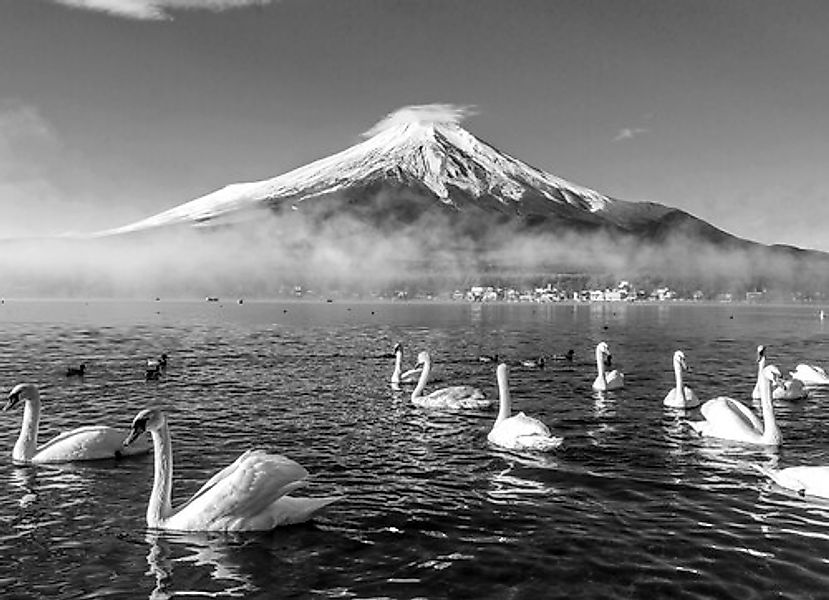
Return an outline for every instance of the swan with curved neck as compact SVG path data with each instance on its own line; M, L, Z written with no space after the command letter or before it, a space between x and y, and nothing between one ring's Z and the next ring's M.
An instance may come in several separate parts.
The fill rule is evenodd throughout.
M411 396L412 403L423 408L458 409L482 409L490 407L492 403L483 393L480 389L468 385L452 386L436 390L424 396L423 391L428 380L431 367L431 359L428 352L423 351L418 354L418 366L422 365L422 371L418 382Z
M267 453L261 450L247 450L237 460L214 475L186 502L174 509L171 502L173 464L171 436L165 414L159 409L143 409L134 418L131 431L123 443L126 447L146 431L151 432L154 449L154 480L146 515L147 525L152 528L181 531L265 531L279 526L305 522L320 510L341 497L306 498L288 496L288 493L303 485L308 473L301 465L285 457Z
M37 442L41 409L41 402L38 388L34 384L22 383L15 386L9 394L4 410L8 411L23 403L24 408L23 421L20 434L12 452L12 459L15 464L40 464L109 459L147 453L151 448L147 439L143 438L133 448L125 449L122 444L124 432L108 426L83 426L59 435L37 448Z
M411 383L413 384L417 382L422 369L420 368L416 368L405 371L402 370L403 352L401 343L396 343L393 350L395 357L395 366L390 381L393 384L404 384Z
M772 400L793 400L804 399L808 397L808 391L805 389L802 381L795 378L786 380L782 379L772 388ZM757 348L758 378L752 393L752 399L761 399L762 371L766 364L766 346L760 344Z
M774 469L755 465L755 467L779 486L794 492L803 497L809 496L829 499L829 466L797 466L780 469Z
M687 370L687 365L684 353L680 350L676 350L673 356L673 365L675 377L675 387L670 390L663 401L664 406L675 408L687 409L696 407L700 404L700 400L694 391L683 383L683 372Z
M598 375L594 381L592 386L595 391L607 391L622 388L624 385L624 374L617 370L606 371L611 363L612 356L607 343L603 341L596 346L596 358Z
M719 397L708 401L700 408L705 421L687 422L701 436L711 437L753 444L776 446L781 443L782 437L775 419L771 395L771 387L780 377L780 370L772 364L763 368L761 389L762 423L750 409L738 401L727 397Z
M564 440L560 437L554 437L547 426L542 422L521 412L516 415L511 415L511 400L508 382L508 370L506 364L500 363L496 370L496 374L499 392L499 413L487 438L491 443L502 447L514 450L526 450L549 451L558 448Z

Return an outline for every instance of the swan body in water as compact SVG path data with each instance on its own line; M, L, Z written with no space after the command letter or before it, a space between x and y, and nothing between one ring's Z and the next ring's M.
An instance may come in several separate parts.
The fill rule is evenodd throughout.
M829 385L829 377L823 368L815 365L799 364L794 371L789 374L794 378L801 381L807 385Z
M608 344L603 341L596 346L596 357L598 374L592 386L595 391L607 391L622 388L624 385L624 374L618 370L615 369L608 372L607 369L611 363L611 355Z
M490 407L492 403L480 389L469 385L453 386L438 389L424 396L423 391L428 380L431 367L431 359L428 352L422 351L418 356L418 365L422 365L422 371L418 382L411 396L412 403L419 407L428 408L451 409L482 409Z
M405 384L409 383L413 384L417 382L422 369L420 367L404 371L402 370L403 352L401 343L396 343L393 350L395 357L395 366L390 380L392 384Z
M508 372L506 364L500 363L495 371L498 383L500 408L495 422L487 437L492 444L514 450L526 450L549 451L557 448L563 443L563 438L553 436L547 426L542 422L521 412L516 415L511 415L511 401L508 383Z
M34 384L22 383L15 386L9 394L4 410L9 411L23 401L24 413L20 435L12 451L12 459L15 464L42 464L109 459L147 453L150 449L149 441L144 437L131 448L125 449L122 444L124 432L108 426L83 426L61 434L37 448L37 442L41 408L39 389Z
M778 384L773 387L772 392L772 400L796 400L808 398L808 391L805 389L802 381L795 378L787 380L781 379ZM761 382L761 373L766 364L766 347L760 344L757 349L758 371L758 379L752 392L752 399L761 399L761 394L760 388Z
M702 405L701 411L705 420L687 423L701 436L712 437L740 442L772 446L778 446L783 440L774 415L771 394L771 385L781 378L779 369L772 364L764 368L761 374L761 390L762 422L748 407L736 400L726 397L719 397L709 400Z
M302 485L308 473L303 467L291 459L259 450L247 450L231 464L214 475L186 502L174 509L171 503L172 473L173 466L171 438L165 413L157 409L143 409L134 418L131 431L123 443L126 447L146 431L151 432L154 448L154 480L146 515L147 525L151 528L180 531L261 531L270 530L278 526L299 523L309 520L321 509L342 497L301 498L287 495Z
M795 492L801 496L812 496L829 499L829 466L798 466L781 469L773 469L755 465L760 471L781 487Z
M676 350L673 356L673 365L675 376L675 387L670 390L663 401L664 406L675 408L687 409L699 406L700 400L694 391L683 383L683 372L688 369L684 353L680 350Z

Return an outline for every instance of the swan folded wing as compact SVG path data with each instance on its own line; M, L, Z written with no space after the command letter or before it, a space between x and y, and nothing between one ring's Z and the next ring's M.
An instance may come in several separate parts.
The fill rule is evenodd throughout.
M498 424L495 428L495 432L500 436L515 438L523 436L539 436L550 437L551 433L549 429L544 423L537 419L528 416L521 412L513 416L505 419Z
M292 459L258 450L246 452L229 467L217 474L206 484L168 520L168 527L174 529L198 529L227 530L268 529L268 525L262 525L260 517L271 518L264 514L272 503L303 484L308 472Z
M481 390L472 386L453 386L434 391L426 396L420 396L412 399L413 403L419 406L429 408L447 408L451 409L466 408L483 408L492 404L486 398Z
M780 486L793 490L801 494L825 498L829 498L829 466L801 466L788 468L777 471L765 470L766 474Z
M729 397L718 397L705 402L701 408L701 413L712 426L718 428L730 428L735 427L744 428L748 427L755 431L762 431L762 425L760 419L747 407L741 403Z
M67 432L62 433L45 443L38 449L33 458L33 462L67 462L85 460L110 459L122 456L148 452L151 447L148 441L143 438L137 440L135 446L124 447L123 443L126 433L108 426L83 426Z
M513 449L531 449L545 451L554 449L561 445L563 438L552 436L550 430L544 423L521 412L498 423L488 435L488 440L494 444Z

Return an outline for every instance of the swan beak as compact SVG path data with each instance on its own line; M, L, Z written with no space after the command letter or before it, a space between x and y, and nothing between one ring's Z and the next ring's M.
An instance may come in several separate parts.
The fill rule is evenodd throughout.
M20 400L20 396L19 392L17 393L9 394L7 401L3 409L4 411L8 411L14 408L18 404Z
M128 446L134 442L138 437L145 432L145 422L140 421L133 424L130 432L123 442L124 447Z

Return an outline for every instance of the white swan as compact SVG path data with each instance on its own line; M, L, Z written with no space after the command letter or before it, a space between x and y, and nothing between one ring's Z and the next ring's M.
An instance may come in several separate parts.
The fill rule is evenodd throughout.
M727 397L718 397L705 402L701 408L704 421L687 423L702 436L720 438L740 442L773 446L779 445L783 439L775 420L771 395L771 385L780 378L780 370L771 364L762 371L761 402L763 419L762 423L750 409L738 401Z
M396 343L393 350L395 357L395 366L390 381L393 384L399 384L416 383L422 370L421 368L416 368L405 371L402 371L403 350L401 343Z
M829 466L798 466L781 469L773 469L755 465L756 468L781 487L791 490L802 496L812 496L829 499Z
M670 390L663 401L664 406L675 408L687 409L699 406L700 400L694 391L683 383L683 371L687 370L687 365L684 353L680 350L676 350L673 356L673 365L675 376L675 387Z
M286 457L267 453L261 450L247 450L237 460L214 475L187 501L174 510L171 504L172 472L173 468L171 438L165 414L159 409L143 409L134 418L130 435L122 441L126 447L145 431L151 432L154 449L154 481L146 515L147 525L152 528L182 531L262 531L309 520L318 511L341 497L298 498L286 495L302 485L308 473L302 466Z
M829 377L823 368L815 365L799 364L794 371L789 373L793 378L801 381L807 385L829 385Z
M424 408L459 409L481 409L491 407L492 401L486 398L481 390L472 386L465 385L461 386L452 386L436 390L427 395L421 395L428 380L431 367L431 360L428 352L419 352L417 364L423 367L418 383L411 396L412 403Z
M502 447L514 450L526 450L549 451L558 448L564 440L560 437L553 437L547 425L532 417L526 416L524 412L511 416L511 402L508 382L507 365L501 362L496 369L496 374L498 385L500 406L497 418L486 438L492 443Z
M15 386L9 394L4 410L11 410L22 401L24 405L23 421L20 434L12 452L12 459L15 464L38 464L109 459L145 453L151 448L149 442L145 437L131 449L125 449L122 444L124 432L108 426L85 426L63 433L48 441L38 448L37 443L41 406L40 395L37 387L32 384L22 383Z
M808 391L805 389L802 381L795 378L787 380L781 379L778 384L773 387L772 392L772 399L777 400L793 400L804 399L808 397ZM758 375L758 379L752 392L752 399L761 399L761 378L760 374L766 365L766 347L760 344L757 349Z
M603 341L596 346L596 357L598 374L593 383L593 389L597 391L604 391L622 388L624 384L624 374L616 369L606 372L610 364L611 354L607 343Z

